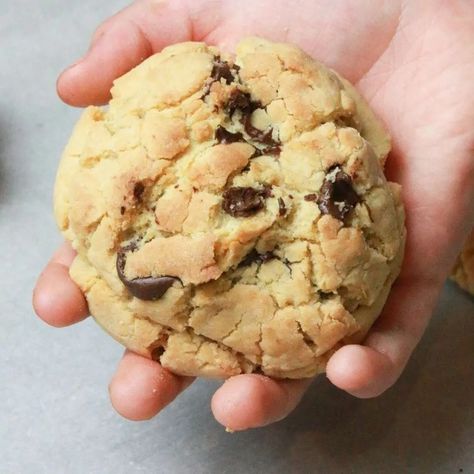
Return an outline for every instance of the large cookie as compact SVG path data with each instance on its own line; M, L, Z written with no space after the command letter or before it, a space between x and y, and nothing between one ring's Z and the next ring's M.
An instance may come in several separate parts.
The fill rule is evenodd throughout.
M451 279L455 281L459 286L474 295L474 229L467 240L456 262L451 274Z
M78 253L70 273L86 296L92 316L114 337L133 351L161 361L162 365L179 374L225 377L253 370L277 377L309 377L323 370L330 354L344 343L361 340L380 312L401 266L405 239L404 216L397 185L386 181L381 166L390 146L387 136L365 103L349 84L295 47L251 37L241 42L234 58L202 43L185 43L168 47L114 82L109 108L88 107L77 125L59 166L55 194L55 212L59 227Z

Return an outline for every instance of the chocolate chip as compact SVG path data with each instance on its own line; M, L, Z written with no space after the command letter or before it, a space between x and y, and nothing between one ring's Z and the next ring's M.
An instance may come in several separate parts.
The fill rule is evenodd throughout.
M261 107L261 103L252 101L250 94L237 89L232 92L226 105L226 109L230 117L236 110L240 110L244 114L250 114L256 109Z
M229 84L234 81L234 77L231 70L231 67L228 62L222 60L218 57L216 57L213 66L211 73L211 78L216 81L220 81L221 78L225 79L226 83ZM239 70L237 69L236 73Z
M126 261L126 253L135 251L136 247L135 243L131 243L126 246L120 249L117 254L116 265L117 274L122 282L127 279L126 278L124 272L125 265Z
M273 145L271 145L263 149L263 154L272 155L279 155L281 152L281 146L277 144Z
M243 118L244 129L249 136L256 141L266 144L273 145L272 132L272 128L265 132L258 129L251 124L251 115L244 115Z
M156 300L162 297L175 281L180 281L178 278L170 276L165 276L155 277L151 276L147 277L140 277L129 280L126 276L124 272L126 260L126 256L128 252L132 252L136 250L136 243L132 243L124 247L117 253L116 268L119 278L131 294L136 297L143 300Z
M278 197L279 211L279 216L285 216L287 211L286 206L284 200L280 197L279 199Z
M272 190L272 186L268 184L264 184L262 189L260 192L262 197L266 198L274 196Z
M279 146L269 146L261 149L255 148L255 152L253 154L250 158L251 159L264 155L279 155L281 151L281 147Z
M132 280L124 282L125 285L130 292L136 297L143 300L156 300L162 297L177 279L170 276L155 277L149 276L151 277L136 278Z
M133 195L136 201L139 203L142 201L142 196L145 188L142 182L136 182L133 189Z
M318 200L317 194L312 193L304 196L304 200L307 201L312 201L314 202Z
M329 214L339 220L344 221L350 212L356 205L361 200L353 188L351 179L338 165L328 170L328 171L319 196L317 202L319 208L323 214Z
M123 206L121 206L120 209L120 214L123 215L124 215L124 214L126 210L127 209Z
M252 140L267 145L266 147L262 149L262 154L279 154L281 151L280 143L272 138L272 128L268 129L267 131L263 131L255 127L251 123L251 113L243 115L242 120L246 133L250 136Z
M272 129L265 131L259 130L251 124L251 115L256 109L263 108L261 102L252 100L250 94L236 89L231 95L226 105L226 110L230 117L238 109L242 115L241 119L247 134L255 141L269 146L261 150L262 154L279 154L281 150L280 143L274 140L272 136Z
M221 77L225 80L226 84L230 84L236 80L239 80L238 74L240 67L234 64L235 65L230 66L228 62L222 60L217 55L214 59L213 66L210 77L207 82L203 90L203 94L200 99L204 99L210 92L211 86L213 82L220 81ZM233 75L232 70L234 73Z
M254 263L261 264L269 261L278 257L273 252L269 251L262 254L258 253L256 249L252 249L252 251L239 263L238 267L243 267L252 265Z
M248 217L255 214L264 208L264 200L268 195L268 189L259 190L251 187L231 187L224 193L222 206L224 211L234 217Z
M236 142L243 141L243 137L241 133L239 132L233 133L221 126L218 126L215 132L215 137L218 142L224 144L228 144Z

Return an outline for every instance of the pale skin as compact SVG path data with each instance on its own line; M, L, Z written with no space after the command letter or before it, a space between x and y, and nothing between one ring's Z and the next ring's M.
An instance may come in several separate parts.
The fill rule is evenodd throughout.
M60 97L68 104L82 106L107 102L112 81L153 53L172 43L191 40L206 41L232 51L239 38L252 34L296 44L353 82L388 128L393 138L393 149L388 162L389 178L402 184L407 216L408 235L406 256L402 270L382 314L362 345L348 345L338 350L329 361L326 375L334 385L359 398L377 397L395 383L420 339L431 316L444 281L474 221L474 2L466 0L331 0L220 0L189 0L161 1L141 0L106 21L97 31L87 54L60 76L57 86ZM226 380L212 397L211 406L216 420L233 431L266 425L286 417L298 404L312 380L281 381L258 375L239 375ZM133 420L152 418L191 383L192 379L171 374L157 363L126 351L109 386L111 402L120 415ZM54 255L38 279L33 300L36 312L47 323L60 328L87 318L87 304L81 292L67 273L75 252L65 243Z

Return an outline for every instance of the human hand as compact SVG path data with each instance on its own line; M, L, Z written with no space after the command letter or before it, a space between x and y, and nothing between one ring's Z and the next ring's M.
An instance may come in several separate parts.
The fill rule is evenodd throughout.
M474 75L474 4L460 0L441 0L379 1L376 9L372 0L337 0L333 2L269 0L255 2L236 0L177 0L173 2L141 0L109 19L97 30L90 49L84 58L62 74L58 81L58 93L66 103L82 106L107 102L113 79L124 73L153 53L172 43L198 39L231 50L241 36L256 34L274 40L295 43L354 83L386 125L393 137L393 149L387 169L390 179L402 183L407 215L408 236L406 256L400 277L395 284L382 314L362 345L349 345L337 350L328 363L327 376L334 385L360 398L378 396L396 381L419 340L430 317L439 292L464 238L472 226L474 214L474 101L471 82ZM235 431L264 425L285 417L297 404L309 384L309 380L276 380L254 374L231 377L214 393L211 408L218 421ZM172 374L155 362L127 351L109 387L112 404L124 417L137 420L152 417L177 396L192 380ZM67 273L75 252L66 244L59 249L39 278L34 295L34 306L40 317L56 327L71 324L86 318L88 304Z

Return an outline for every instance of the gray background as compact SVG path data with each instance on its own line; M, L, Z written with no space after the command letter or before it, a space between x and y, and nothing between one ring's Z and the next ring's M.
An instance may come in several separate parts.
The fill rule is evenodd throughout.
M243 433L228 434L212 419L208 401L218 382L199 381L154 420L138 423L122 420L109 405L106 386L123 350L90 321L60 331L43 325L32 313L30 297L36 276L60 240L51 213L51 194L58 158L79 112L60 103L55 94L55 77L62 68L82 54L97 23L127 2L107 0L0 0L0 400L0 473L125 473L146 472L169 473L417 473L474 473L474 300L450 284L446 285L430 327L399 383L380 398L366 401L357 400L333 388L323 376L314 383L296 412L284 421L270 427Z

